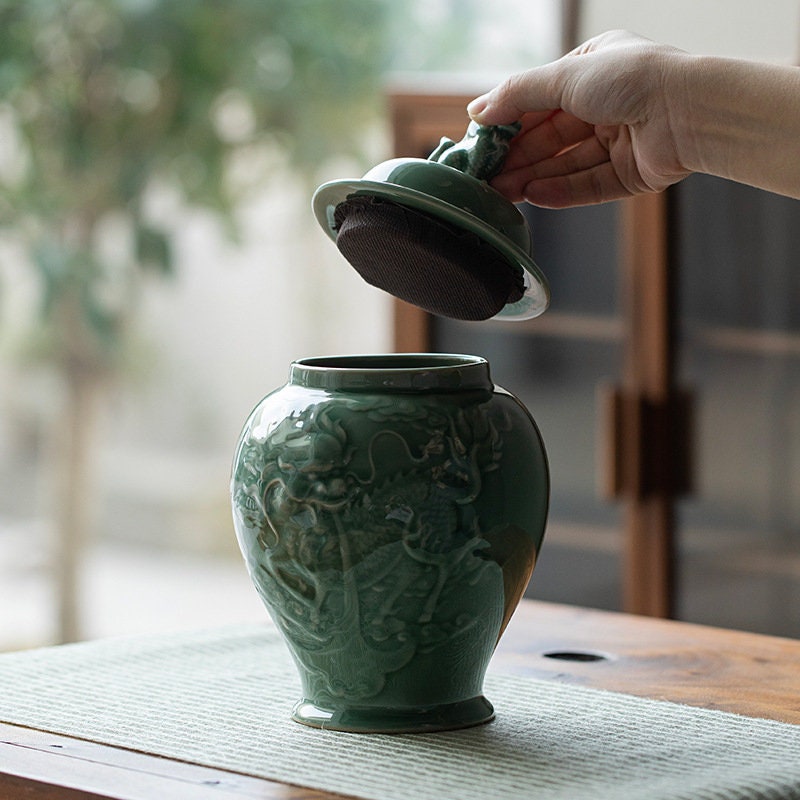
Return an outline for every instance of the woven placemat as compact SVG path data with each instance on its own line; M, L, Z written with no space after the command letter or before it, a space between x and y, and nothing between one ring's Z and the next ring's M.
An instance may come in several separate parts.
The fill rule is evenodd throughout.
M490 676L485 689L498 714L488 725L446 733L409 735L360 735L308 729L288 719L299 688L291 659L274 629L265 625L166 636L128 637L0 655L0 720L232 771L375 800L415 798L583 800L674 800L800 798L800 727L519 676Z

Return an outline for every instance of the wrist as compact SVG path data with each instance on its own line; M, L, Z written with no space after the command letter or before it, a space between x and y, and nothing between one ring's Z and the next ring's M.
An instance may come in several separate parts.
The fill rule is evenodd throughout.
M708 133L708 125L706 119L710 105L704 97L711 90L703 84L706 72L705 57L680 52L672 55L664 70L665 101L669 128L671 133L676 155L680 168L687 172L709 172L709 165L708 151L714 149L706 137Z
M670 86L667 100L677 156L685 170L710 174L796 197L800 191L800 160L797 156L800 137L800 69L781 65L763 64L728 58L680 54L671 69Z

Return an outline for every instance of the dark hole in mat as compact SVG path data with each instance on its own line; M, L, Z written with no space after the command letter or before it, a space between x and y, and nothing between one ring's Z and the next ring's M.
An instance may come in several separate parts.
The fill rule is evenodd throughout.
M344 256L367 282L401 299L435 314L461 320L485 320L497 314L506 304L521 299L524 289L522 269L513 267L497 250L474 234L407 207L370 196L355 196L344 201L335 208L334 221L338 232L337 245Z
M568 661L583 662L594 662L608 660L608 656L600 653L585 651L553 651L544 653L543 654L544 657L552 659Z

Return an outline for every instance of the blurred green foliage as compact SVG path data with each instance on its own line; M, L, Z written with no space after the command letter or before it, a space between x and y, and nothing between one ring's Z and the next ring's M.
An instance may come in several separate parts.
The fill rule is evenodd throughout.
M26 243L41 280L43 321L58 331L50 343L63 351L50 354L70 368L104 368L127 312L125 298L135 283L126 269L110 268L98 258L95 238L99 223L110 213L124 214L133 229L129 269L171 270L169 231L145 214L143 199L155 178L178 186L187 201L229 216L237 199L224 175L231 156L266 145L279 148L299 171L311 172L330 155L358 152L357 131L378 111L382 79L391 57L390 32L398 10L385 0L19 0L0 1L0 121L13 146L13 156L0 165L0 222Z
M126 364L127 327L134 314L144 272L166 275L174 270L169 221L156 216L152 191L176 188L188 206L205 206L232 232L242 191L263 189L275 175L286 181L286 164L312 187L315 171L332 156L360 156L370 124L381 119L384 78L403 52L449 54L465 28L464 10L475 0L0 0L0 243L10 242L16 258L21 248L38 281L38 315L31 323L26 355L46 364L59 377L57 397L48 397L48 408L54 408L54 523L60 548L57 554L60 639L66 641L79 637L77 590L79 555L90 524L88 497L95 396ZM116 233L109 253L109 225Z
M63 371L103 374L114 371L141 273L148 269L167 274L173 269L170 233L163 221L147 216L147 193L156 181L177 187L188 204L211 208L230 229L242 181L231 181L229 166L234 158L251 189L268 183L274 153L307 178L332 155L360 155L365 126L379 117L386 71L396 67L429 68L468 46L476 0L0 0L0 228L26 248L41 284L41 316L35 324L40 354ZM124 219L130 230L130 252L110 265L97 244L98 228L111 214Z

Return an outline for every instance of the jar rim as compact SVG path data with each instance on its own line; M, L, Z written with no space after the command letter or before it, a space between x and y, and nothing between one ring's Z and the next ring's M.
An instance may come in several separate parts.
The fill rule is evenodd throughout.
M488 361L480 356L442 353L385 353L323 356L298 359L292 363L290 370L290 383L311 388L358 390L437 391L447 391L482 388L492 389Z

